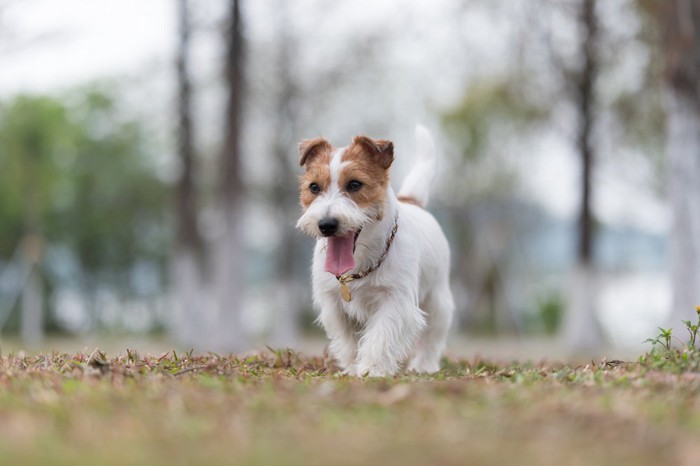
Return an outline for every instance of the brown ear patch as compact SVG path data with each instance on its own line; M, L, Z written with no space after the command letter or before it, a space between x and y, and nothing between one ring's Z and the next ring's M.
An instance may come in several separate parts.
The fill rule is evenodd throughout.
M394 156L393 142L387 140L375 139L366 136L358 135L353 140L353 145L358 145L362 147L370 157L374 158L379 165L384 169L388 169L393 162Z
M312 161L319 156L325 154L329 157L333 151L333 147L328 141L323 138L315 138L313 139L308 139L301 141L299 145L300 159L300 166L303 166Z
M356 136L341 158L342 168L339 178L339 186L360 208L372 208L376 213L377 220L382 218L389 182L389 168L393 160L393 145L390 141L376 140L363 136ZM362 187L356 191L348 191L348 184L354 180L362 183Z

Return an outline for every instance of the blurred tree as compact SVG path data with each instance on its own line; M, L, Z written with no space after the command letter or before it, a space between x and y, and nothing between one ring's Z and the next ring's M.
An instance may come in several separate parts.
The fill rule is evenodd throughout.
M460 155L445 172L444 183L449 193L448 208L454 238L452 242L456 280L468 297L468 320L461 324L487 332L517 328L514 308L508 297L508 284L513 253L515 225L521 220L515 197L519 185L511 144L517 144L521 151L528 134L547 118L547 107L531 99L527 87L527 78L516 71L507 80L485 79L471 85L459 105L444 114L442 120L443 126Z
M49 226L62 234L60 241L76 253L84 270L82 281L86 289L97 291L99 281L110 282L131 293L141 287L134 282L133 269L138 264L151 266L161 273L165 264L167 247L170 240L164 210L168 196L168 188L164 181L157 177L152 144L139 121L123 118L117 103L119 99L100 89L88 89L79 93L71 113L72 120L77 129L73 159L65 167L68 183L61 207Z
M203 297L203 243L198 226L196 177L197 171L192 113L192 90L189 61L190 41L192 31L188 0L178 0L179 37L176 60L176 67L178 88L177 111L178 115L177 142L180 172L176 187L175 208L177 227L177 240L172 264L173 292L175 296L174 305L179 307L177 317L173 319L172 325L176 338L182 343L192 346L207 338L205 331L201 326L201 320Z
M47 97L20 96L0 107L0 261L27 235L46 245L46 257L63 259L42 261L38 259L43 277L51 289L76 288L83 292L89 309L95 314L97 293L106 290L129 296L146 292L157 293L163 289L162 277L168 240L163 207L167 194L165 183L155 176L150 143L139 122L125 118L109 93L93 88L77 91L64 101ZM138 267L152 269L155 280L154 289L147 290L134 278ZM98 323L95 316L91 323Z
M700 182L700 84L700 3L688 0L669 0L655 4L661 22L665 63L666 89L667 135L666 152L668 167L668 183L673 215L671 238L671 279L673 294L673 306L670 318L672 325L678 325L680 319L693 319L695 306L700 305Z
M597 182L614 175L616 185L625 184L660 196L660 181L664 179L661 155L663 117L658 78L654 72L660 57L655 48L656 32L656 11L661 3L650 0L636 0L620 2L598 2L591 0L544 1L543 6L550 23L537 21L537 29L548 32L548 60L556 76L561 76L561 90L551 96L552 101L571 102L577 121L572 141L581 161L580 201L577 220L576 265L568 288L567 311L561 334L562 340L574 350L598 346L603 337L596 315L595 306L599 275L607 272L595 256L602 251L596 246L597 230L601 225L597 224L593 207ZM567 44L561 31L567 30L563 21L572 21L572 30L578 30L578 41ZM636 222L634 214L629 214L629 221ZM615 157L603 157L612 153Z
M180 307L177 321L173 326L176 338L182 343L197 349L234 352L248 349L247 336L242 323L243 281L246 276L243 229L245 187L242 175L242 131L245 89L245 48L240 0L229 0L227 4L226 51L224 82L227 101L225 113L223 142L217 161L216 193L214 211L221 224L206 239L201 236L198 227L197 199L199 191L196 181L196 154L192 113L192 91L189 64L189 46L192 30L188 0L178 0L179 35L176 65L178 88L178 124L177 135L180 172L177 185L176 210L178 236L173 273L176 288L174 294Z
M507 308L513 309L513 299L509 300L507 292L518 278L508 268L516 253L506 249L523 208L508 210L507 205L513 205L515 187L509 180L517 173L527 176L528 165L520 166L498 155L508 151L508 140L526 142L529 128L539 129L534 138L541 141L554 137L570 143L581 163L580 199L574 245L571 256L579 265L574 268L569 286L566 343L574 347L593 347L602 338L595 311L595 275L596 228L593 207L597 165L620 163L620 152L630 153L628 164L657 163L660 114L652 79L645 81L654 57L638 71L644 74L641 87L635 88L640 55L643 59L651 38L641 36L650 32L642 26L635 32L636 11L632 2L619 3L611 10L609 4L592 0L542 1L526 6L509 2L493 2L493 9L512 26L514 43L508 48L517 54L496 77L478 78L470 87L467 100L443 121L450 137L459 147L470 150L464 167L449 167L464 180L461 185L450 186L450 198L467 199L481 187L491 186L485 193L492 196L490 214L484 208L477 221L473 199L460 220L458 213L453 220L459 234L452 241L462 253L456 255L456 276L468 283L472 319L497 327L509 326ZM486 217L495 218L500 208L503 213L501 227L489 234L473 233L484 226ZM596 157L596 152L610 151L611 146L616 154L615 158ZM460 243L487 243L472 247L470 254ZM527 109L537 110L534 115L516 109L525 102ZM496 268L478 267L479 263L501 263ZM498 309L495 315L485 312L490 306ZM629 21L623 25L617 24L622 16ZM626 77L623 84L619 84L619 75ZM520 147L518 153L523 154L528 150ZM640 148L649 159L640 156Z
M584 267L592 267L594 258L593 254L594 246L594 224L591 206L591 194L592 174L594 159L594 152L592 136L593 131L595 98L594 99L595 84L598 71L598 66L596 54L598 27L595 9L595 0L582 0L581 19L585 37L582 43L582 57L583 64L576 83L578 91L579 129L578 146L581 159L581 204L579 214L578 226L579 234L577 259L579 264Z
M35 345L42 336L44 307L44 288L41 273L44 251L46 220L51 211L52 194L60 180L61 175L53 153L67 150L75 133L62 105L48 98L19 97L3 109L0 119L0 139L2 147L0 155L0 171L4 179L0 186L0 218L6 219L4 223L5 234L0 234L4 241L0 245L4 257L8 257L12 250L21 244L22 268L26 270L26 279L20 284L22 295L21 332L25 342Z
M245 93L245 52L240 0L228 0L229 16L226 41L227 41L225 76L228 97L226 111L224 143L220 156L219 175L219 208L223 221L223 233L215 240L212 259L215 266L215 293L218 309L210 342L211 346L222 350L231 351L246 349L247 345L245 333L242 326L242 295L245 266L243 240L243 199L245 190L242 176L241 131L243 119L243 101Z
M592 178L595 155L593 135L595 116L595 93L599 64L598 53L599 21L597 17L595 0L581 0L579 22L583 38L581 42L581 63L580 70L574 74L573 84L575 88L579 127L577 141L577 146L581 161L581 192L578 222L578 235L577 262L569 297L569 303L562 331L563 342L574 351L589 350L597 348L602 341L602 333L596 314L596 304L597 296L596 281L597 277L594 251L595 227L592 210Z
M0 235L0 256L7 257L13 252L22 236L27 233L43 234L45 219L52 206L52 195L60 181L60 165L57 165L60 155L70 152L75 133L62 103L47 97L20 96L0 107L0 154L0 172L3 181L0 185L0 227L3 231Z
M271 204L276 210L276 216L282 226L293 225L297 214L297 186L289 181L293 179L298 166L295 149L299 132L298 120L300 91L293 66L296 56L298 44L292 27L288 2L284 0L277 0L277 34L276 76L279 83L275 99L273 139L272 144L274 179L268 186ZM272 334L273 345L280 347L289 347L294 345L299 337L301 305L299 273L295 273L299 266L298 252L301 246L297 232L291 228L280 228L280 238L274 254L275 291L276 295Z
M665 196L667 179L664 152L666 116L664 106L663 62L664 58L661 41L660 12L658 11L661 3L654 0L634 0L632 13L641 22L630 43L626 44L630 50L641 49L648 55L641 71L640 83L615 95L611 103L615 120L622 128L617 144L623 147L631 148L635 154L645 156L636 159L637 163L646 162L650 167L651 178L645 180L653 192L661 198ZM614 47L608 49L608 62L619 63L619 54L624 54L626 50L614 51Z

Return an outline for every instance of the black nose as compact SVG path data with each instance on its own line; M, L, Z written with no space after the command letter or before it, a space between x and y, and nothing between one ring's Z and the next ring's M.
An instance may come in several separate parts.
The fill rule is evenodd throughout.
M333 218L325 218L319 221L318 227L322 235L327 237L332 236L338 231L339 224L337 219Z

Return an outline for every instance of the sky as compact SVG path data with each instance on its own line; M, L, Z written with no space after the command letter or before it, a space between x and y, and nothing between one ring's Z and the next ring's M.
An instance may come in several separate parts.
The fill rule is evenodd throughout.
M149 64L166 62L172 53L176 22L174 2L169 0L60 0L31 0L10 2L0 18L4 27L9 29L2 37L9 37L10 45L0 44L1 58L5 63L0 74L0 95L6 96L19 92L48 92L97 79L137 73Z

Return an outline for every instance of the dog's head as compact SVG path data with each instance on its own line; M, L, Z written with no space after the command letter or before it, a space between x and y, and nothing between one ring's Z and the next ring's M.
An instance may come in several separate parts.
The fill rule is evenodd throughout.
M300 180L300 202L304 212L297 224L298 228L316 238L329 237L329 250L338 246L338 254L346 256L349 250L351 255L357 236L366 224L383 219L388 192L389 180L389 169L393 161L393 145L391 141L374 139L364 136L356 136L348 147L336 149L327 141L321 138L302 141L300 145L300 165L306 169Z

